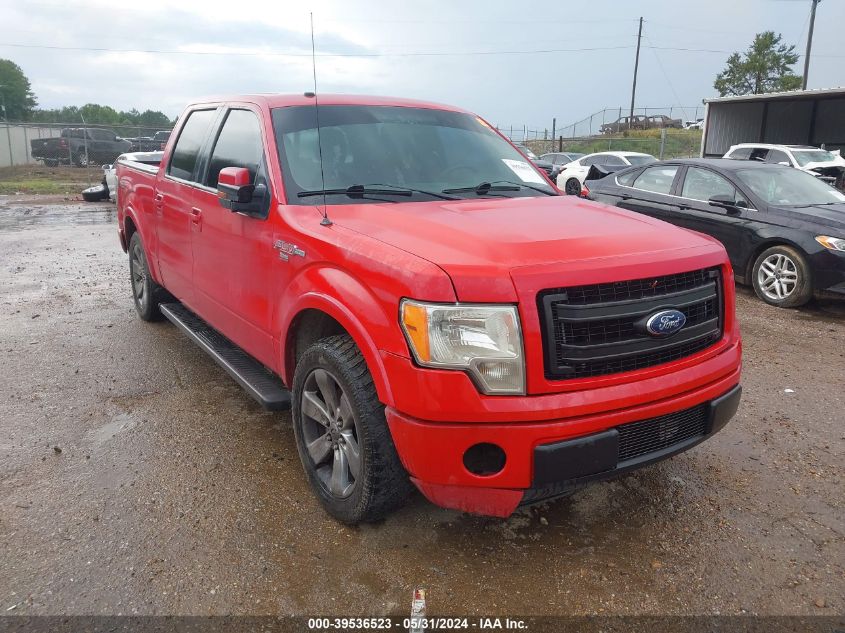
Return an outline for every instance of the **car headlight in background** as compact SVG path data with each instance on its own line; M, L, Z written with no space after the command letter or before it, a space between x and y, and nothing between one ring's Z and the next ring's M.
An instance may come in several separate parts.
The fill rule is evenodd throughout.
M837 251L841 251L845 252L845 239L826 236L816 236L814 239L826 248Z
M427 367L462 370L469 373L479 390L486 394L525 394L525 371L522 338L517 308L511 305L460 304L433 304L407 300L403 300L400 306L401 325L417 364Z

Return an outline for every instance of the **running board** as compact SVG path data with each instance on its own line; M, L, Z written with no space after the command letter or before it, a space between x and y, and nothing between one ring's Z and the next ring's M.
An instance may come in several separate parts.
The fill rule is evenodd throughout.
M290 392L285 389L280 379L269 371L259 362L213 328L181 303L168 303L159 305L161 313L170 321L186 334L254 398L267 410L289 410L291 405Z

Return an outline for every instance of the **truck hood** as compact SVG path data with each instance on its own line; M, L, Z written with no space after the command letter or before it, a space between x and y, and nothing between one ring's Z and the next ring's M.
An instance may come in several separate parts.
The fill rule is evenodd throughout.
M512 279L520 278L519 269L546 277L564 274L574 261L583 269L585 260L602 261L611 260L614 269L672 259L681 259L698 249L704 249L724 261L724 249L711 238L632 212L569 196L478 199L450 202L428 202L329 206L328 215L336 224L382 241L436 264L450 276L459 301L517 301L517 290Z

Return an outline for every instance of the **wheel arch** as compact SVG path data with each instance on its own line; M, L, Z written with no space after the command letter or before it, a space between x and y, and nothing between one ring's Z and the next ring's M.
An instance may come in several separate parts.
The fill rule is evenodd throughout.
M382 311L372 298L351 309L349 305L324 289L315 289L298 296L282 318L280 341L281 353L280 373L284 383L291 387L297 360L306 347L317 340L334 334L347 333L358 347L367 364L380 401L389 406L393 404L392 392L379 348L370 331L357 315L374 315L373 310Z
M799 244L787 238L781 236L773 237L766 238L761 242L755 245L743 267L744 283L750 285L752 284L753 267L759 256L767 249L778 246L785 246L796 249L806 260L809 256L806 250Z

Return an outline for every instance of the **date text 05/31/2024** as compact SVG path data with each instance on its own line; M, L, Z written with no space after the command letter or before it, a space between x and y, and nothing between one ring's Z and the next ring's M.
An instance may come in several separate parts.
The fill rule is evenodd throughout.
M365 630L382 630L399 629L409 631L460 630L522 630L527 628L526 622L520 619L492 617L464 618L434 617L413 617L407 618L376 617L372 618L308 618L308 631L342 631Z

